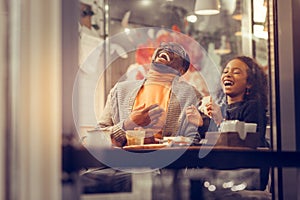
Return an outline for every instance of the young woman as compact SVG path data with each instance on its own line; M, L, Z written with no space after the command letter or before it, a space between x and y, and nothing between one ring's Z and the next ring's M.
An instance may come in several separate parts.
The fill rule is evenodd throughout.
M260 142L259 146L264 147L270 147L265 137L267 118L266 114L268 102L267 97L267 78L265 73L255 60L246 56L238 56L228 61L223 70L221 77L221 83L223 91L226 97L226 102L220 106L213 102L212 97L203 97L202 104L200 107L200 111L212 118L216 126L210 126L210 131L216 131L217 128L223 120L237 120L257 124L257 131L260 135ZM187 115L190 123L198 124L201 125L201 117L199 112L193 112L195 108L188 108ZM268 182L269 168L260 168L260 189L264 190Z
M266 115L268 102L267 97L267 78L265 73L255 60L246 56L238 56L228 61L223 70L221 77L221 83L223 91L226 97L226 103L220 106L213 102L211 99L204 104L204 100L199 110L212 118L216 125L216 126L210 126L210 130L218 129L216 127L224 120L237 120L249 123L257 123L257 131L260 135L260 142L259 146L269 146L265 138L267 119ZM200 115L193 112L191 110L196 108L189 108L188 115L191 123L201 122ZM192 117L190 113L193 113Z

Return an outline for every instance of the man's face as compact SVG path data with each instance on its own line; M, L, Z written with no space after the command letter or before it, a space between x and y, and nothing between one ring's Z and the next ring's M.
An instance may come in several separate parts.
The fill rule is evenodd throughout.
M188 64L185 63L189 63L189 59L187 54L183 48L179 45L175 43L162 43L157 49L154 53L153 61L152 62L157 65L155 66L165 67L167 66L178 71L181 75L185 73L186 71L183 66Z

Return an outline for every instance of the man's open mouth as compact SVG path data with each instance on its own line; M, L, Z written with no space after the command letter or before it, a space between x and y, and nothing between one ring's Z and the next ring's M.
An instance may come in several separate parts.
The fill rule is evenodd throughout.
M168 51L162 50L158 52L156 57L155 60L156 63L168 64L169 63L172 61L172 55L170 55Z
M158 58L161 58L169 62L170 62L170 58L168 54L164 52L160 53L158 56Z

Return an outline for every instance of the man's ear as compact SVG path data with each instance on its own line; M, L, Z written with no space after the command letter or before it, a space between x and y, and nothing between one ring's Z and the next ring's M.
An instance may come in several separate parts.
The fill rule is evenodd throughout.
M180 70L181 75L185 74L185 70L181 69Z

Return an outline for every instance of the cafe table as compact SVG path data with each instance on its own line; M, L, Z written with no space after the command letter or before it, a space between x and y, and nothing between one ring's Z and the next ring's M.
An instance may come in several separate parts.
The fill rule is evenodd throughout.
M72 142L64 142L62 149L63 155L62 166L64 183L70 184L78 190L78 195L74 195L79 199L80 193L78 189L80 170L91 168L109 168L119 169L131 170L144 169L173 169L176 175L181 169L196 168L206 168L220 170L232 169L255 168L257 169L266 167L285 168L289 167L296 168L300 168L300 152L296 151L275 151L270 149L262 148L239 147L222 145L207 145L173 146L164 146L160 148L156 144L155 148L122 148L116 147L94 148L87 148L80 144Z
M190 146L180 146L156 148L141 148L125 149L117 147L105 148L98 148L88 149L81 145L65 144L62 149L63 153L62 167L64 172L69 173L78 171L83 168L96 167L105 165L114 168L165 168L172 169L197 168L206 167L216 169L256 168L265 167L300 167L300 152L296 151L275 151L270 149L262 148L237 147L221 146L208 146L204 145Z

